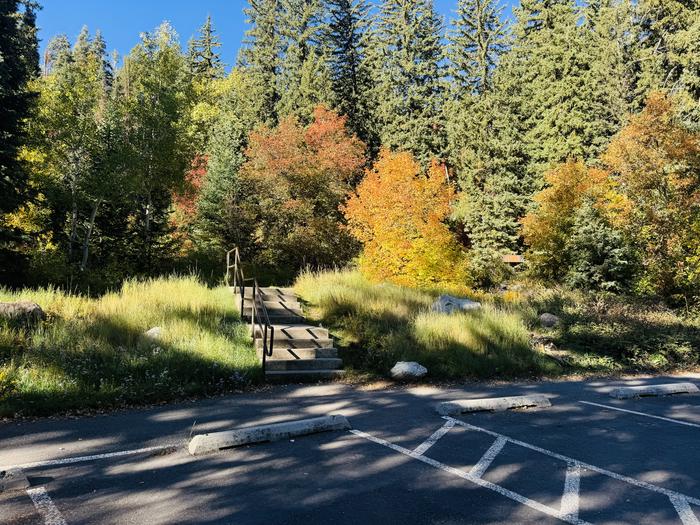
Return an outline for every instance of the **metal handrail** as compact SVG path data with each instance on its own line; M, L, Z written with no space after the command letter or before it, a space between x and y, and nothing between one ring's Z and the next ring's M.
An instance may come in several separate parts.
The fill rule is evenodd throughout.
M233 287L238 289L240 296L240 309L241 317L244 318L245 298L245 285L248 281L252 284L251 303L251 335L255 342L256 334L255 332L256 324L262 336L263 346L262 367L265 374L267 357L271 357L273 352L274 344L274 326L271 324L262 293L256 278L245 278L241 263L239 249L236 247L226 253L226 270L225 281L228 286L231 268L233 271ZM233 264L231 264L231 256L233 253Z

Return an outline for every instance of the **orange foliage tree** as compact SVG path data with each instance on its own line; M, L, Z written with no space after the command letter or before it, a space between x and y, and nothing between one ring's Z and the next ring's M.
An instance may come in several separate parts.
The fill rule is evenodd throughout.
M675 100L662 92L655 92L649 95L645 109L631 119L629 123L612 141L603 158L611 173L619 183L619 188L630 204L630 210L620 221L634 242L640 254L642 274L639 286L641 291L667 295L697 288L700 284L700 269L697 249L700 238L700 134L691 132L678 120Z
M456 283L467 284L466 262L461 249L444 221L450 213L454 190L446 183L443 168L435 162L425 174L409 152L394 153L382 151L376 165L366 171L364 178L357 188L356 194L350 197L344 209L350 231L364 246L360 261L360 270L371 279L379 281L387 280L401 285L426 287Z
M201 190L206 177L208 160L206 155L197 155L192 161L190 168L185 174L184 182L181 188L174 192L172 196L173 204L173 210L170 216L169 222L172 229L174 238L178 245L181 255L185 255L191 251L193 247L192 233L197 217L197 206Z
M346 119L321 106L315 109L312 122L306 129L293 118L283 119L276 128L262 127L251 133L246 161L240 172L240 185L246 187L246 202L235 201L233 205L245 208L245 214L256 226L251 243L258 261L267 264L297 268L307 265L318 267L343 264L356 252L357 245L344 227L342 214L339 209L351 189L361 174L365 161L365 145L346 130Z

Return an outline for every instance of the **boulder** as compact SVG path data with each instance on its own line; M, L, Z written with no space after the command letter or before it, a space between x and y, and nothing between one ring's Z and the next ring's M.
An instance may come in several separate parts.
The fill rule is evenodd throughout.
M448 295L440 295L431 307L431 311L441 313L445 313L450 314L456 311L467 311L479 309L481 308L481 303L473 301L469 299L456 297Z
M403 362L401 361L396 363L390 371L391 376L395 379L415 379L420 378L427 374L428 370L423 366L416 362Z
M18 301L16 302L0 302L0 317L12 322L16 322L28 325L37 323L46 319L46 315L39 305L30 301Z
M162 328L158 326L154 327L153 327L148 330L143 334L146 338L155 340L160 339L160 338L162 334Z
M560 321L559 317L553 314L549 313L542 313L539 317L539 321L542 327L549 328L553 328L559 325Z

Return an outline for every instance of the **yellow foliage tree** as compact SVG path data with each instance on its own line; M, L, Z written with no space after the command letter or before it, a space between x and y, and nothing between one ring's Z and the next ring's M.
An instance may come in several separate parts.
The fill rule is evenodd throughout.
M680 293L700 285L700 263L697 246L700 239L700 134L689 131L679 120L674 99L662 92L655 92L649 95L645 109L631 119L629 123L612 141L603 159L619 186L620 191L630 203L629 210L618 221L626 230L640 253L642 273L639 289L644 292L665 294Z
M535 195L536 208L522 220L524 238L529 247L528 260L539 274L549 278L561 278L569 265L568 252L565 248L572 232L575 214L586 198L592 198L599 201L612 191L612 182L605 171L587 167L582 160L569 159L568 161L549 170L544 176L547 187Z
M360 259L360 270L374 281L388 281L407 286L429 287L449 285L466 285L468 280L465 256L445 222L450 212L450 207L455 195L451 186L446 183L442 167L435 162L425 174L410 153L404 152L394 153L383 151L373 168L367 170L354 195L350 197L344 208L350 231L365 246Z

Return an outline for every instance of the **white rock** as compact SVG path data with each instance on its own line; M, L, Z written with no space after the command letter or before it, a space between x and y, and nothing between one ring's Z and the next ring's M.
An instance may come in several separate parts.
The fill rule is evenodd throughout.
M162 333L162 328L158 326L151 328L145 332L144 331L144 336L150 339L158 339L161 337Z
M465 298L460 298L448 295L440 295L431 307L431 311L441 313L445 313L450 314L456 311L466 311L480 309L482 304Z
M403 362L401 361L396 363L390 371L391 376L396 379L407 379L423 377L429 371L425 367L416 362Z
M539 316L539 320L541 325L546 328L551 328L555 327L560 324L560 319L556 315L549 313L544 313Z

